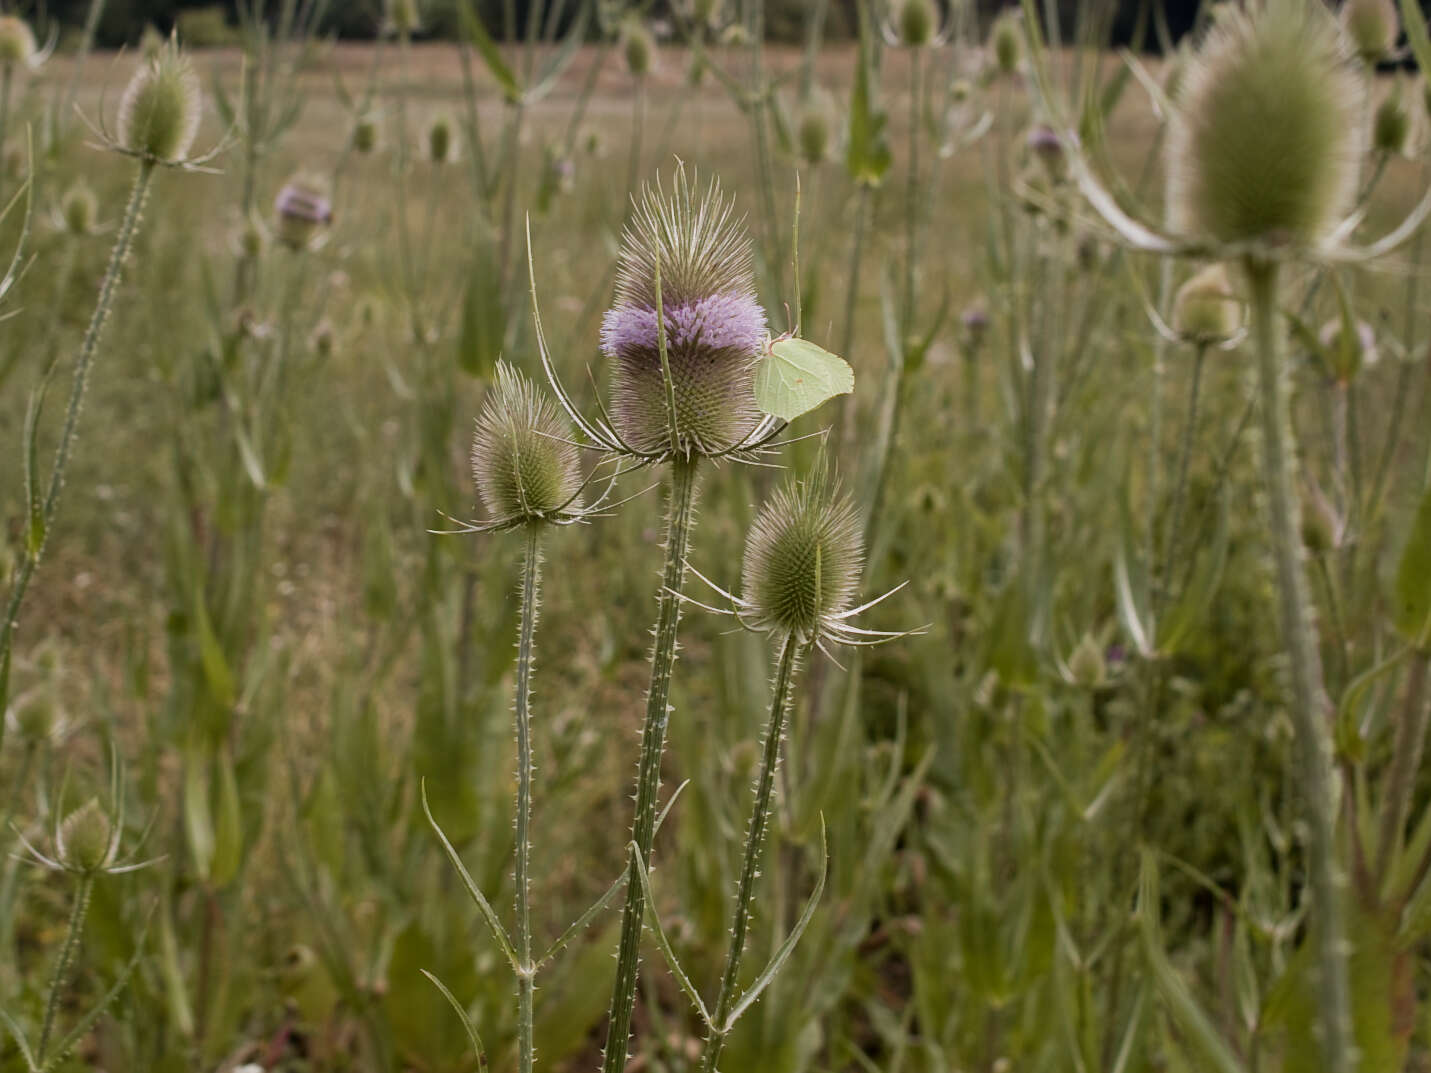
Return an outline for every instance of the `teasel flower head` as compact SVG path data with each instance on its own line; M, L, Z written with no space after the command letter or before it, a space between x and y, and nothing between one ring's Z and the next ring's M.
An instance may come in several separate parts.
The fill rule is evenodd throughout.
M1014 73L1017 69L1021 57L1023 46L1020 10L1015 6L1006 9L996 18L991 27L989 37L989 50L998 72L1005 75Z
M1108 677L1107 661L1102 646L1092 634L1085 633L1067 661L1067 680L1072 684L1091 691L1099 690L1107 683Z
M902 47L914 49L926 48L939 43L939 10L935 0L896 0L890 13L890 22L886 35L892 43Z
M1221 263L1215 263L1200 270L1183 283L1176 293L1172 313L1172 331L1181 340L1197 345L1216 345L1225 344L1240 334L1243 320L1243 301L1233 288L1225 266Z
M1218 16L1185 76L1178 107L1171 117L1167 154L1170 188L1169 207L1174 230L1228 244L1259 242L1315 246L1328 236L1351 208L1364 146L1364 83L1332 15L1320 4L1295 0L1262 0L1247 10L1228 10Z
M202 114L202 96L198 77L190 61L172 38L153 58L143 61L126 88L120 100L117 119L117 143L130 154L152 162L175 164L184 162L195 140Z
M356 117L351 134L351 146L357 152L365 155L374 151L378 141L378 128L376 119L372 115L365 114Z
M797 147L801 159L808 165L817 166L829 159L831 148L831 107L828 95L816 89L803 103L800 109L796 134Z
M688 455L718 456L747 444L761 423L753 395L753 365L766 333L766 317L756 298L749 235L714 180L702 192L680 166L668 193L659 185L645 187L638 198L619 253L614 304L603 319L602 350L614 363L613 412L615 432L638 453L657 454L671 450Z
M400 35L408 35L421 29L421 17L419 0L387 0L385 7L385 26L390 32Z
M36 40L33 31L27 22L18 16L10 15L0 15L0 67L11 67L16 65L34 66L38 52Z
M59 206L59 221L66 232L75 236L81 236L89 234L95 230L98 213L98 202L94 191L82 177L74 181L65 191L61 198Z
M583 484L577 448L571 439L571 430L553 403L539 392L535 385L505 362L498 362L495 379L476 423L471 458L478 495L490 520L475 527L490 530L535 523L561 524L580 519Z
M280 190L274 204L277 237L282 244L295 251L306 249L313 244L321 230L332 222L332 210L323 181L304 175L299 175L290 179Z
M1374 152L1387 155L1398 155L1406 153L1411 140L1412 126L1412 114L1406 103L1402 84L1398 79L1378 105L1373 117L1371 143Z
M638 80L643 79L650 74L654 62L655 42L650 30L640 19L634 17L627 19L622 28L621 39L624 59L629 73Z
M1340 12L1340 19L1344 32L1361 59L1370 66L1392 56L1400 33L1399 17L1395 0L1344 0Z
M427 130L427 154L430 162L439 165L450 162L455 157L455 142L452 122L446 115L439 115L432 120Z
M832 478L822 455L806 479L786 481L761 507L747 534L742 567L741 595L737 597L692 568L692 573L730 602L729 610L698 603L708 611L732 615L748 630L794 637L803 644L814 644L828 653L827 645L872 645L920 631L873 631L854 626L855 617L899 591L900 586L861 606L854 606L863 568L864 554L859 517L853 503Z
M36 848L23 833L17 836L29 860L49 870L66 872L90 878L100 874L118 875L136 871L154 864L153 860L136 862L131 855L121 855L121 845L125 829L125 796L123 788L123 769L117 753L111 748L111 770L108 800L103 803L95 796L66 814L57 807L51 837L52 855L45 854Z

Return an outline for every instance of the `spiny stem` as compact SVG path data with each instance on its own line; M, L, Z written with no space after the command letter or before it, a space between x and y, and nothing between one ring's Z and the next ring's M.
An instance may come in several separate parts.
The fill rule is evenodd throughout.
M1430 655L1419 651L1413 655L1402 710L1396 727L1392 763L1388 780L1387 794L1379 832L1375 864L1378 874L1384 876L1391 869L1393 852L1398 852L1424 747L1429 715L1425 689Z
M1312 628L1311 608L1302 561L1297 498L1294 485L1290 417L1277 304L1279 278L1277 264L1248 259L1254 344L1258 366L1259 398L1264 439L1263 460L1285 648L1290 662L1292 693L1291 715L1296 737L1296 764L1308 826L1308 868L1315 913L1321 1039L1326 1073L1353 1073L1357 1065L1352 1031L1346 945L1340 898L1345 882L1336 862L1333 766L1321 667Z
M677 456L672 465L664 567L641 744L632 839L640 851L641 860L650 861L660 777L660 765L669 713L670 685L674 661L685 567L693 514L697 458ZM628 884L603 1063L603 1073L620 1073L624 1069L634 1007L645 904L637 857L630 857Z
M66 469L75 434L88 375L139 219L155 166L152 160L144 160L140 164L89 325L84 336L76 363L68 406L42 509L43 531L37 547L29 548L16 574L0 628L0 667L8 666L19 610L30 581L43 554L57 509Z
M69 971L88 910L93 883L93 875L85 874L80 877L64 941L49 987L43 1022L35 1053L37 1062L43 1065L65 981Z
M532 764L529 700L540 584L541 526L534 524L527 526L522 586L520 631L518 645L515 714L518 769L516 819L515 905L518 949L522 970L519 976L518 1040L520 1073L531 1073L534 1060L533 1031L533 1002L534 982L529 897L530 819Z
M763 751L737 892L733 926L724 971L700 1068L703 1073L714 1073L731 1026L726 1023L735 1000L740 967L749 925L755 880L759 873L765 838L771 815L774 782L800 643L794 634L788 634L781 645Z

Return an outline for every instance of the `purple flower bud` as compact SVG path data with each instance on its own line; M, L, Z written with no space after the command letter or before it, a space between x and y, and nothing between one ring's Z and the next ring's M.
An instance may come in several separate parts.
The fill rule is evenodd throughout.
M275 213L278 223L278 238L286 245L295 250L306 248L319 228L328 225L332 219L331 204L315 183L304 179L294 179L283 185L275 201Z

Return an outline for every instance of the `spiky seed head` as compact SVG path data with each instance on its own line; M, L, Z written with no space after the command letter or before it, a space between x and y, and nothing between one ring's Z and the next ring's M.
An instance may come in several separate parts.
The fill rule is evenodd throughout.
M1243 304L1233 287L1224 264L1216 263L1203 268L1183 283L1176 293L1172 314L1172 326L1175 333L1188 342L1204 345L1221 343L1235 336L1242 326Z
M331 322L325 318L317 324L310 335L309 344L314 354L321 358L330 358L336 348L336 332Z
M934 40L938 18L938 12L933 0L901 0L897 10L897 26L900 43L908 48L925 48Z
M9 66L19 64L27 65L32 62L37 50L36 42L32 29L23 19L12 15L0 16L0 66Z
M168 39L153 23L147 23L141 34L138 51L140 58L146 62L156 58L166 45Z
M154 57L144 60L129 82L120 101L117 120L118 143L123 149L149 160L171 163L181 160L192 146L200 123L202 108L200 83L191 63L172 38Z
M1319 334L1319 341L1334 376L1339 383L1348 383L1365 367L1376 364L1379 358L1375 332L1369 322L1357 320L1349 332L1341 318L1333 318L1324 325Z
M371 116L364 115L358 118L354 124L351 136L351 143L355 151L364 154L370 153L376 148L378 137L377 121Z
M722 31L719 39L722 46L732 48L741 48L749 44L749 32L744 23L736 21L727 25Z
M47 686L42 685L31 689L16 699L11 709L11 716L15 727L23 741L29 744L36 744L49 740L54 728L61 720L53 690Z
M635 78L642 79L650 73L654 59L655 43L650 31L645 24L638 19L633 18L626 21L623 27L622 34L623 53L628 71Z
M435 164L444 164L452 158L454 146L453 131L451 120L445 116L437 116L432 121L427 132L427 147L429 160Z
M960 315L960 322L965 350L971 356L979 350L987 337L990 321L988 310L982 299L976 299L967 306Z
M784 483L761 507L748 533L743 560L742 595L750 609L752 623L756 628L794 634L808 640L818 637L831 617L849 609L858 587L863 557L858 518L851 497L838 491L820 468L809 479Z
M261 257L267 249L268 241L268 233L262 222L255 213L251 213L244 223L238 235L239 250L242 256L251 260Z
M1389 56L1395 47L1400 31L1399 18L1395 0L1345 0L1340 10L1340 21L1348 39L1360 58L1368 64L1373 65Z
M1085 634L1069 657L1068 668L1070 674L1076 684L1088 690L1097 690L1105 684L1107 679L1107 664L1102 647L1091 634Z
M495 380L477 420L472 451L473 472L481 502L491 518L537 520L565 507L572 507L582 483L577 449L570 440L571 432L552 403L529 381L504 361L498 363Z
M1399 80L1379 104L1373 117L1372 144L1374 151L1388 155L1395 155L1405 152L1410 138L1412 119L1410 111L1406 104Z
M814 166L822 163L829 157L831 138L831 118L828 100L823 94L815 93L805 102L801 110L797 130L797 142L801 158L808 164Z
M286 246L295 251L307 248L320 230L332 221L331 204L326 195L326 185L321 179L301 174L293 177L281 189L274 202L277 238Z
M1172 115L1168 140L1169 202L1173 226L1181 232L1226 243L1281 242L1314 245L1336 225L1352 203L1364 141L1364 83L1332 15L1321 4L1302 0L1255 0L1250 10L1228 10L1215 21L1187 71L1178 107Z
M1002 74L1012 74L1017 68L1022 54L1022 40L1021 19L1018 7L1011 7L1002 12L994 21L990 30L989 45L996 67Z
M61 197L60 214L66 229L70 234L78 236L88 234L93 230L98 213L98 205L96 195L90 186L81 178L74 181Z
M656 281L659 266L667 355L675 400L678 449L694 454L718 454L735 446L755 427L758 417L753 390L753 366L766 332L765 313L756 298L749 235L715 180L702 193L680 165L668 193L659 183L642 188L618 256L614 304L603 319L602 349L614 361L613 417L624 440L640 451L658 452L671 447L666 388L659 346Z
M421 28L421 20L419 0L386 0L386 22L392 31L400 35L413 33Z
M57 836L56 852L58 861L68 869L85 874L91 874L104 868L111 863L113 829L111 820L96 798L92 798L61 820Z

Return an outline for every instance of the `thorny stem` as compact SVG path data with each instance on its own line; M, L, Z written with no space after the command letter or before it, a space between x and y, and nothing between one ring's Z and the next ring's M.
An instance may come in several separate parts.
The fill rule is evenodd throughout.
M900 344L905 347L914 330L915 300L915 264L916 260L920 166L919 161L919 142L922 98L923 94L923 49L914 48L910 63L909 153L905 214L906 236L903 307L901 330L904 336Z
M737 892L731 937L711 1025L700 1067L701 1073L715 1073L731 1025L727 1023L736 995L740 966L748 931L755 880L759 874L765 839L771 816L774 779L778 765L793 678L798 660L800 642L794 634L787 634L781 644L762 756Z
M25 556L16 573L0 628L0 669L9 666L13 637L21 604L31 579L45 548L57 509L66 469L75 434L88 375L139 219L155 166L154 161L146 160L141 162L101 286L97 302L83 340L75 368L68 406L41 513L42 529L38 543L27 547Z
M80 876L64 942L49 986L44 1017L35 1053L37 1062L43 1065L65 981L69 971L88 910L93 883L93 876L87 873Z
M1308 826L1307 845L1310 887L1315 909L1321 1042L1327 1073L1353 1073L1357 1065L1351 1023L1346 945L1340 895L1346 881L1336 863L1333 767L1321 667L1312 628L1311 607L1300 551L1299 506L1294 484L1289 402L1277 305L1279 278L1276 264L1249 258L1252 326L1258 369L1259 397L1264 441L1263 460L1285 648L1290 664L1292 691L1291 715L1296 737L1296 764Z
M1419 651L1413 655L1401 714L1397 723L1386 799L1379 832L1375 865L1379 874L1385 875L1391 866L1393 852L1398 852L1424 747L1429 715L1425 689L1430 655Z
M517 761L515 900L518 951L521 961L518 985L518 1036L520 1073L531 1073L534 1060L533 1033L533 1007L534 977L529 898L530 820L532 764L529 705L531 676L534 659L534 635L538 611L541 552L541 527L533 523L527 527L522 585L520 630L518 645L515 714Z
M632 840L640 851L640 860L650 862L660 776L660 765L669 715L670 681L675 660L678 625L695 496L697 457L679 456L672 463L664 566L641 743ZM629 874L602 1073L622 1073L626 1063L631 1021L634 1007L645 904L637 856L630 857Z

